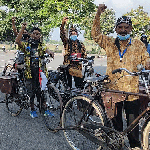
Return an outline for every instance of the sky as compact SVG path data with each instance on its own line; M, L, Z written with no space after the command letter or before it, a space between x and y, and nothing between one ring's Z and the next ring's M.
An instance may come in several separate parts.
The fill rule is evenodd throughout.
M105 4L109 10L110 9L112 8L115 12L116 18L118 18L122 16L124 14L131 11L131 9L137 9L139 5L144 7L144 11L148 13L149 17L150 15L150 0L95 0L94 3L98 6L100 4ZM59 31L60 33L59 28L55 28L57 29L54 29L54 31L52 35L52 39L54 40L58 40L58 41L60 40L58 32L59 34ZM83 41L84 39L83 35L84 33L84 31L82 31L82 34L79 35L78 39ZM110 36L114 36L115 38L116 34L110 34Z
M116 19L117 18L121 16L126 13L131 11L131 9L137 9L139 5L144 7L144 11L149 13L147 14L150 15L150 0L95 0L94 4L95 3L98 7L99 4L103 4L104 3L107 7L107 8L115 10L116 15Z

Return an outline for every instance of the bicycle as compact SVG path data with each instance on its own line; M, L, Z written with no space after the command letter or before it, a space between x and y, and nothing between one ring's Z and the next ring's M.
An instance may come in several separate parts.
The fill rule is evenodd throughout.
M16 58L13 65L10 64L6 65L3 71L3 75L0 79L1 89L2 93L5 93L5 100L0 103L6 103L6 109L7 107L9 113L13 116L17 116L21 113L22 109L28 109L30 106L30 98L28 94L26 82L25 73L26 66L24 61L20 63L18 63L17 58ZM52 83L48 82L47 85L46 89L42 92L41 89L40 84L38 83L35 90L38 90L39 94L39 98L38 96L37 99L38 103L34 105L39 109L39 111L43 117L44 122L48 130L55 132L54 128L60 124L60 114L62 111L62 100L58 90ZM36 72L37 76L35 76L37 82L39 82L39 59L40 58L42 59L42 64L41 68L51 61L46 58L50 55L45 55L41 57L38 57L32 57L31 59L32 67ZM50 116L44 116L45 109L43 106L43 102L45 96L47 101L46 100L47 109L53 114L50 118ZM24 53L21 53L21 54L24 59Z
M55 87L59 89L60 95L62 96L63 102L65 105L66 103L70 98L71 90L68 86L67 75L67 70L69 69L69 65L59 65L59 68L58 66L57 71L49 70L50 82L54 83ZM78 61L83 63L83 69L84 67L83 76L84 81L83 82L83 87L86 83L86 82L85 78L90 77L93 75L94 71L93 67L94 61L95 56L89 56L91 57L84 58L70 57L70 61Z
M63 110L62 119L62 130L64 130L64 134L69 145L74 149L93 149L120 150L124 148L130 149L125 142L126 138L126 134L128 133L137 126L140 119L145 118L144 124L142 128L142 147L144 150L148 150L150 145L148 142L149 141L150 123L150 109L149 105L123 132L120 132L114 129L111 121L108 116L108 109L112 109L113 111L115 103L122 101L125 101L128 95L133 95L145 97L149 98L150 91L149 86L148 76L150 72L150 70L144 70L137 72L131 72L124 68L120 68L111 72L113 73L121 72L123 70L129 74L133 76L141 76L146 88L146 94L138 93L127 92L123 91L113 90L106 88L107 83L110 83L109 76L105 75L93 78L88 78L87 80L92 83L92 86L96 87L96 90L91 92L93 94L89 95L86 93L81 93L73 97L68 101ZM111 98L110 101L102 99L102 92L119 93L125 97L115 99L113 103Z

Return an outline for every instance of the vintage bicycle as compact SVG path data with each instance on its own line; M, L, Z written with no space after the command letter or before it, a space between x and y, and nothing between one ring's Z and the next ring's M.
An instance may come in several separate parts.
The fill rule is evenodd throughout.
M6 107L8 111L12 116L16 116L20 114L23 108L24 109L28 109L30 106L30 98L28 94L25 75L25 72L24 72L26 68L24 60L24 53L18 51L17 56L14 60L14 64L12 65L10 64L6 65L3 71L2 77L0 77L0 88L2 93L5 93L5 97L4 101L0 102L6 103ZM39 94L36 98L37 99L37 103L35 105L39 110L43 117L44 122L49 131L56 131L53 129L60 125L60 114L62 111L62 100L58 90L53 84L48 81L46 89L42 91L40 86L39 79L39 58L41 58L42 64L41 68L51 61L48 60L49 55L45 54L44 56L40 57L31 57L31 63L33 71L37 71L33 73L37 76L34 76L34 77L38 84L37 85L34 90L38 90ZM52 116L43 116L45 108L43 106L43 100L46 96L46 102L47 108L52 114Z
M70 98L71 90L68 86L67 73L67 71L69 67L69 65L59 65L59 68L58 66L57 71L51 70L49 70L50 82L52 82L57 89L58 87L61 96L63 100L64 106L66 103ZM94 67L93 69L94 60L95 56L90 56L86 58L78 58L75 56L70 56L70 61L78 61L83 64L83 88L86 83L86 82L85 78L90 77L94 74Z
M150 108L147 104L147 107L123 132L119 132L114 129L112 123L109 118L109 116L114 115L115 104L121 101L125 101L128 95L134 95L143 97L143 102L147 97L149 103L149 92L150 94L148 75L149 77L150 70L142 70L138 72L131 72L124 68L120 68L112 72L114 73L120 72L125 70L129 75L134 76L140 76L144 84L146 89L144 94L142 93L136 93L128 92L113 90L106 88L107 83L110 83L109 76L105 75L97 77L92 77L88 78L89 86L93 86L93 88L87 88L92 90L91 95L86 92L81 92L77 94L68 101L63 111L62 118L62 130L64 130L64 134L68 142L72 148L76 150L83 149L81 150L88 149L101 149L112 150L131 149L125 142L127 139L126 134L133 130L138 124L140 119L143 118L145 119L144 124L142 127L141 136L142 145L142 149L147 150L150 148L149 138L150 126L150 120L149 113ZM121 94L118 98L112 100L112 94ZM107 97L101 96L107 93L107 92L112 93ZM95 89L94 91L94 87L96 87Z

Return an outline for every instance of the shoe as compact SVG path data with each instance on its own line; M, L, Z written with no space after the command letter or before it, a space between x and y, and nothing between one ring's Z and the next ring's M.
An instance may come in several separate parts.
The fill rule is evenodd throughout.
M54 114L49 111L50 110L46 110L44 114L44 116L50 116L54 117Z
M35 110L30 112L30 116L33 118L37 118L38 116Z

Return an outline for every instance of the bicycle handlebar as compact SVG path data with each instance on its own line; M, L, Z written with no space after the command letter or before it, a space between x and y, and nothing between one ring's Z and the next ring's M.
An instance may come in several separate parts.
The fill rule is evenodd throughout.
M150 73L150 70L143 70L139 72L131 72L125 68L119 68L114 70L113 69L112 74L118 73L116 72L120 72L120 74L122 70L126 71L127 73L133 76L138 76L144 73Z
M75 56L70 56L69 59L71 61L76 61L85 62L94 61L95 56L93 56L85 58L79 58Z

